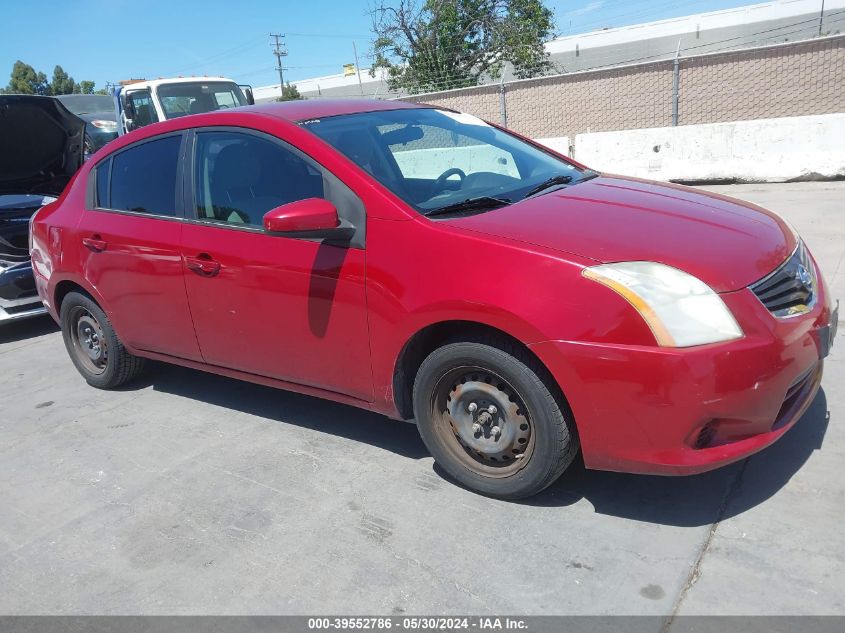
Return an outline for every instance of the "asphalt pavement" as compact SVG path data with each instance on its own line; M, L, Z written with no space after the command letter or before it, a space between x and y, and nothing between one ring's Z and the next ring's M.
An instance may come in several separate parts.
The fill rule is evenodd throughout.
M774 446L740 463L698 477L668 478L587 471L577 464L546 492L523 503L495 501L464 490L444 480L412 426L342 405L158 363L136 384L116 393L90 389L73 369L53 321L42 318L0 328L0 614L633 614L669 616L677 614L845 614L845 476L845 343L842 328L826 367L823 388L802 420ZM778 210L798 228L819 260L834 294L845 299L845 182L709 187Z

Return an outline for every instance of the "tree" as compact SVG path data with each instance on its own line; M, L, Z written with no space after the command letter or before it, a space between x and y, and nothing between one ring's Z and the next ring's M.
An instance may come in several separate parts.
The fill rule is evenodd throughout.
M299 100L303 99L296 86L286 82L282 88L282 93L281 97L276 100L282 102L282 101Z
M54 68L52 80L50 84L50 94L55 95L60 95L78 93L79 91L77 85L72 77L67 74L61 66L58 65Z
M78 83L79 92L82 94L94 94L95 82L88 80L83 80Z
M6 89L6 93L17 94L44 95L50 95L50 85L48 84L46 75L42 72L38 72L30 65L19 60L15 62L12 70L10 81Z
M386 69L390 88L414 93L479 85L483 77L494 79L500 77L505 64L510 63L517 78L527 78L545 74L553 68L543 44L553 36L553 13L539 0L393 0L380 0L372 11L373 51L374 62L370 72L373 77L377 69Z
M42 72L38 72L30 65L18 60L13 67L9 84L5 89L0 88L0 93L17 94L51 95L72 94L108 94L106 89L95 90L95 81L84 80L77 84L60 65L55 66L53 73L52 81L48 82L46 75Z

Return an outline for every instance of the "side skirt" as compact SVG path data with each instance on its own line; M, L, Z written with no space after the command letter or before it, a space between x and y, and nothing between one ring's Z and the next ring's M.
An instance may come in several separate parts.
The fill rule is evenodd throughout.
M132 354L150 359L236 379L332 401L383 414L390 418L398 420L398 413L391 414L375 407L372 403L350 396L331 391L258 375L163 354L135 349L128 349Z

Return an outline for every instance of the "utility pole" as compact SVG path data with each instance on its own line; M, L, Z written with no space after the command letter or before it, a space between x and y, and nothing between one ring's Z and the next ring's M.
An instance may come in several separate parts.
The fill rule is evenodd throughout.
M821 0L821 8L819 18L818 36L821 37L822 35L823 18L825 1Z
M360 68L357 51L357 49L354 39L352 43L355 60L355 64L361 95L362 97L364 94L363 87L361 77Z
M286 57L288 53L283 43L284 34L275 34L271 33L270 35L275 41L273 53L276 57L277 61L277 69L279 74L280 84L280 97L283 96L284 85L282 57Z
M672 117L671 121L672 126L677 126L679 121L679 92L680 70L680 57L681 39L679 38L674 61L673 68L672 104Z

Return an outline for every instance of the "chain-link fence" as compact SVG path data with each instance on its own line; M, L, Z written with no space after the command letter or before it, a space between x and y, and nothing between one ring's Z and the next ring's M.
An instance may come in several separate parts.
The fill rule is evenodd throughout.
M639 63L588 71L403 97L407 100L444 106L471 113L488 120L500 122L531 138L572 137L580 133L845 112L845 34L808 40L657 61Z

